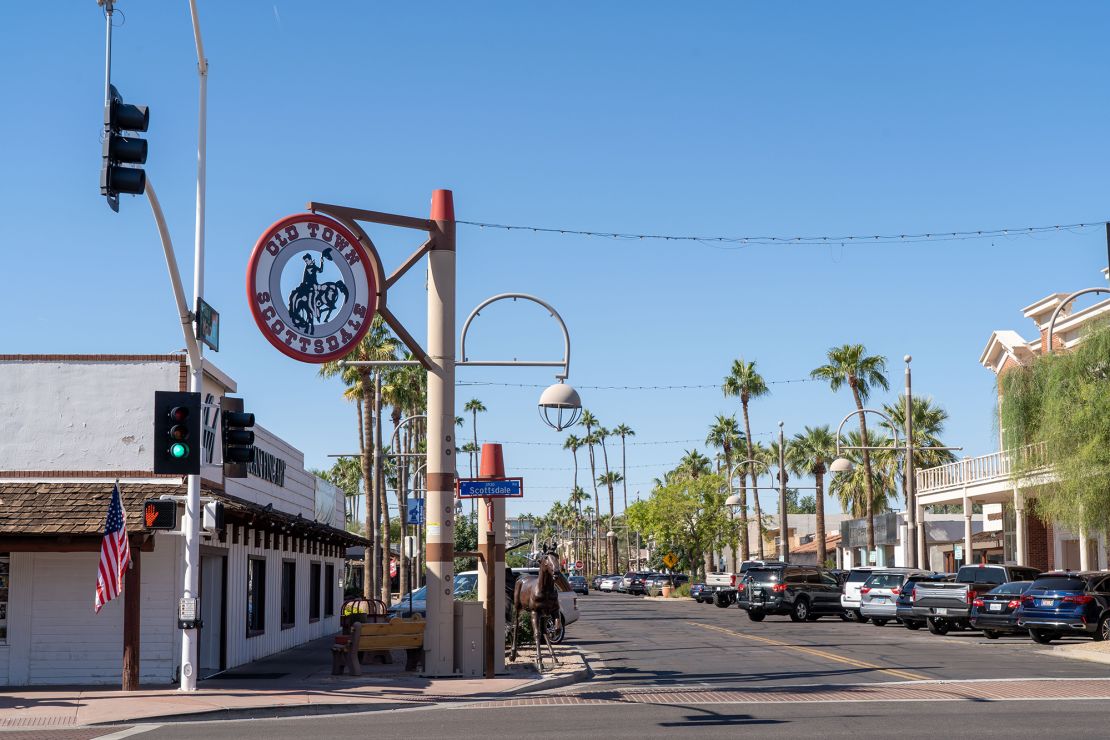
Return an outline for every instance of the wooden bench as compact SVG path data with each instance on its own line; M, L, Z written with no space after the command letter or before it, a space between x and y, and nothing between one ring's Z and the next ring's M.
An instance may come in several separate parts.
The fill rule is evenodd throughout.
M361 675L361 659L363 654L371 652L383 652L395 649L405 649L407 654L406 671L413 671L423 662L424 656L423 646L425 626L425 622L419 615L409 619L393 618L387 623L354 623L349 639L332 647L333 662L332 675L341 675L346 668L352 676Z

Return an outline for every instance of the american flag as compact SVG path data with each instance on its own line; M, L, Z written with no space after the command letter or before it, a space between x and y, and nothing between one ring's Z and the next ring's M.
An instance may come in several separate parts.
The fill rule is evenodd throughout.
M117 483L113 489L111 501L109 507L101 549L96 589L94 611L98 613L105 604L122 592L124 575L131 561L130 549L124 521L124 515L119 488Z

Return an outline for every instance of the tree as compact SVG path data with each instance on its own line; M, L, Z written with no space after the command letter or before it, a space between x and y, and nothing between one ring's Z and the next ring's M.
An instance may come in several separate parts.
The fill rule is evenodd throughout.
M880 355L868 356L863 344L847 344L831 348L827 352L827 364L818 367L811 371L811 378L826 380L834 393L847 384L851 391L856 405L862 450L862 458L865 469L865 482L868 492L866 497L867 537L869 551L875 550L874 521L873 503L876 499L870 454L866 421L863 404L869 397L872 388L876 386L889 390L889 384L885 376L886 358Z
M366 527L365 535L372 545L367 549L364 564L364 596L373 596L378 590L382 554L379 527L384 496L377 481L372 481L372 454L378 454L373 442L375 413L380 405L380 398L375 397L374 373L381 370L363 366L340 366L337 360L320 365L319 374L323 379L339 375L347 387L344 398L358 398L361 424L359 432L361 461L366 499L365 505ZM357 345L342 359L346 361L379 361L395 359L400 344L390 333L380 316L375 316L369 329ZM388 539L388 527L384 527L383 535Z
M611 508L609 523L610 530L614 528L615 516L612 510L612 506L614 498L614 485L624 480L623 476L618 472L614 471L606 471L603 475L599 477L598 483L606 486L609 493ZM607 538L607 563L614 571L620 568L617 556L615 538Z
M623 495L622 510L627 517L627 509L628 505L627 496L627 476L626 453L626 438L635 436L635 431L627 425L622 423L613 430L613 435L621 437L622 469L622 475ZM631 559L630 532L626 520L625 533L625 551L631 569Z
M914 397L912 403L913 440L914 454L913 469L921 470L946 464L955 460L955 456L950 450L932 449L946 446L940 438L949 415L942 407L935 405L932 398ZM883 409L892 419L896 427L901 431L905 429L905 394L900 394L896 403L884 405ZM903 493L907 510L911 504L903 460L899 457Z
M604 477L609 478L610 470L607 457L607 448L605 441L611 434L609 430L599 425L594 435L603 450L603 461L605 470ZM611 571L617 570L616 543L606 536L606 555L607 565ZM611 532L614 526L615 512L614 490L613 484L608 484L609 500L609 521L608 526ZM603 483L599 479L598 484Z
M595 561L600 570L602 560L600 550L600 502L599 498L595 457L593 448L597 441L592 428L599 426L598 420L588 409L584 409L582 415L580 423L586 427L587 432L585 442L588 448L591 473L591 479L594 495L594 517Z
M841 455L853 463L851 472L834 475L830 483L830 494L837 497L842 509L857 518L864 517L869 509L874 513L882 513L889 510L889 500L897 497L895 459L893 452L878 452L871 458L872 466L869 481L860 450L846 450L842 448ZM853 431L846 435L847 447L862 447L860 433ZM890 439L871 437L873 446L889 446ZM868 495L874 498L868 503Z
M488 411L482 402L475 398L467 402L464 406L464 411L472 413L473 433L473 451L470 458L470 468L472 478L475 474L477 455L477 450L480 449L478 445L476 422L476 417L478 413Z
M654 489L648 499L631 504L627 513L627 524L654 538L657 543L674 550L689 567L691 577L697 577L697 564L705 564L706 555L729 534L730 525L724 504L723 479L711 472L697 477L688 477Z
M814 510L816 517L816 532L818 539L818 564L826 563L826 539L824 505L824 476L827 471L827 462L836 456L836 441L828 425L817 427L804 426L804 432L795 434L792 443L787 449L787 459L791 472L797 475L813 475L815 481Z
M579 518L581 517L581 509L580 500L577 496L577 492L581 490L578 485L578 474L577 451L582 445L583 441L573 434L569 434L563 444L563 449L571 450L574 467L573 487L571 495L572 499L575 503L577 513ZM574 558L578 558L577 550ZM576 549L577 547L577 538L576 540Z
M747 456L749 461L755 457L754 453L749 415L749 400L769 394L769 390L763 378L756 370L756 361L745 362L742 357L733 361L729 374L725 377L722 387L725 397L740 397L744 422L744 431L747 448ZM745 560L749 559L746 493L743 486L740 493L741 499L742 555ZM752 482L756 518L762 529L762 521L754 466L749 462L747 466L749 477ZM764 559L762 534L758 542L759 559Z
M732 482L733 472L732 468L733 452L736 446L743 443L744 437L740 431L735 415L726 416L722 414L718 414L706 437L706 444L721 449L726 470L728 496L732 496ZM734 558L734 570L738 570L740 565L737 555L735 542L729 542ZM740 532L740 541L744 543L745 550L747 550L747 532ZM747 521L745 516L741 521Z
M711 475L712 471L711 464L708 458L701 454L698 450L694 449L693 451L687 450L685 456L682 458L676 471L680 477L687 477L696 479L704 475Z
M391 417L394 433L400 452L411 454L414 448L413 443L422 427L417 426L421 420L415 419L401 428L401 421L406 416L416 416L426 410L426 373L422 367L409 365L392 368L387 371L382 391L384 401L392 407ZM398 507L399 536L403 538L408 532L407 509L409 473L413 457L399 457L393 472L396 483L394 488ZM398 580L400 592L404 592L412 588L410 572L412 564L409 557L401 551L399 559ZM406 352L404 359L412 360L414 356Z
M1110 519L1110 345L1110 323L1104 322L1090 329L1072 350L1037 357L1031 364L1006 370L1000 377L1000 420L1004 443L1011 452L1012 474L1016 482L1049 464L1052 471L1052 483L1040 487L1034 505L1039 515L1049 521L1062 523L1083 537L1092 531L1105 530ZM1027 448L1035 444L1041 448Z

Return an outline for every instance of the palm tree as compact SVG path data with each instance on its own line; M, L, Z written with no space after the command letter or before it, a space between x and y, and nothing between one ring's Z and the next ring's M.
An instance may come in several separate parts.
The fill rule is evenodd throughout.
M723 381L722 389L725 396L739 397L741 401L744 421L744 430L747 447L747 456L749 460L755 458L749 416L749 400L769 394L769 390L766 383L756 370L756 361L744 362L742 357L733 361L729 374ZM742 487L740 494L741 498L741 523L743 535L742 546L742 555L745 560L749 558L747 539L748 524L747 520L746 493ZM750 462L747 467L752 484L757 520L760 515L756 477L753 466ZM759 557L763 560L763 539L761 534L758 541ZM762 521L758 524L762 532Z
M622 511L627 513L627 477L626 454L626 438L635 436L635 431L627 425L622 423L613 430L613 435L621 437L623 498ZM626 521L625 532L626 545L625 550L630 564L631 560L630 532Z
M412 414L414 409L422 409L426 404L426 374L420 366L403 366L389 370L386 375L386 382L383 388L383 400L392 406L391 418L395 431L399 426L406 413ZM396 482L395 488L400 526L400 534L402 538L408 534L407 506L408 492L408 476L411 457L398 458L394 474ZM410 589L410 559L402 552L399 558L399 589L402 593ZM401 452L410 452L409 445L413 432L410 421L403 429L404 436L396 441ZM413 359L409 352L404 359Z
M693 451L685 450L686 454L681 460L676 470L681 474L689 477L695 479L704 474L709 475L712 471L710 460L695 449Z
M613 510L614 494L614 485L625 480L619 472L607 470L598 480L599 484L606 485L609 493L610 505L609 530L613 529L615 519L615 515ZM619 566L617 554L615 538L611 543L607 536L607 565L612 567L615 571Z
M953 461L957 458L950 450L932 449L946 446L940 438L948 417L947 411L942 407L935 405L932 398L914 397L912 402L913 442L914 453L913 468L917 470L939 466ZM897 428L905 430L905 394L900 394L895 404L885 404L883 409L892 419ZM903 492L907 508L911 505L904 467L901 471Z
M477 413L488 411L482 402L475 398L467 402L464 406L464 411L472 413L473 431L473 442L475 451L471 455L470 460L471 476L473 477L475 473L477 451L478 447L477 438L476 419Z
M818 565L824 565L827 556L825 527L823 478L827 470L826 462L834 458L836 453L835 439L829 427L825 425L816 428L805 426L803 433L795 434L792 443L787 449L788 453L787 458L791 472L797 475L806 475L811 474L815 477L816 529L817 537Z
M597 474L593 447L597 442L592 428L599 426L598 420L588 409L584 409L580 422L586 429L587 433L584 440L588 448L591 472L591 478L594 494L594 529L596 556L596 562L599 569L601 564L600 549L600 503L597 486Z
M835 392L847 383L852 393L856 405L862 444L862 458L866 472L865 482L868 489L867 502L867 527L868 551L875 551L873 503L875 499L867 430L863 404L869 397L872 387L879 386L885 390L890 388L885 376L886 358L880 355L868 356L862 344L846 344L828 349L827 355L828 363L811 370L811 378L827 380L831 390Z
M576 483L569 497L569 503L575 508L575 560L580 559L579 554L578 542L580 537L579 531L582 524L582 503L589 500L588 494ZM586 551L588 555L588 547Z
M706 437L706 444L721 449L728 479L729 496L732 496L732 456L734 447L742 442L744 438L739 429L735 415L728 416L718 414ZM748 551L746 526L740 535L744 551ZM735 548L735 542L733 542L733 548L734 570L739 570L739 565ZM745 517L742 521L747 521Z
M765 526L759 497L758 476L755 472L755 465L759 464L761 470L766 470L777 461L777 457L773 459L769 448L759 443L752 443L749 438L748 443L752 462L753 507L757 526L757 552L759 560L765 559L765 548L764 544Z
M599 425L594 435L601 447L603 452L603 462L605 471L604 475L607 477L610 472L607 456L607 451L606 440L612 433L604 427ZM611 543L608 537L606 539L606 555L607 565L612 566L611 570L616 570L615 557L615 543ZM615 515L615 507L614 492L611 484L608 488L610 509L608 521L608 529L612 531Z
M571 451L574 464L574 472L573 485L571 497L575 499L576 493L579 489L577 476L578 475L577 450L582 446L583 441L573 434L569 434L563 444L563 449L567 449ZM579 516L581 515L581 506L576 504L576 510Z
M362 426L360 430L361 456L365 496L366 536L373 545L366 550L364 565L364 596L370 597L376 593L382 555L379 533L379 522L385 499L378 481L373 481L370 447L374 447L373 454L378 454L374 440L374 413L381 401L374 394L374 375L379 369L365 366L341 367L337 361L323 363L319 371L321 377L340 375L349 386L345 396L350 397L357 384L362 420ZM347 361L379 361L396 359L399 343L390 333L380 316L375 316L369 329L360 341L343 359ZM384 536L388 539L388 517Z

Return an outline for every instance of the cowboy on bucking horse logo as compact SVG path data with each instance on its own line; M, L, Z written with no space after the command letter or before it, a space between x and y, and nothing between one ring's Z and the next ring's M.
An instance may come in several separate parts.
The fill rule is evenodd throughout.
M349 296L345 283L341 280L319 283L317 277L324 269L324 260L333 261L331 247L323 249L318 265L310 254L303 255L305 266L301 283L289 294L288 309L293 325L311 335L315 334L316 323L327 323L337 308L336 304L340 295L346 300Z

